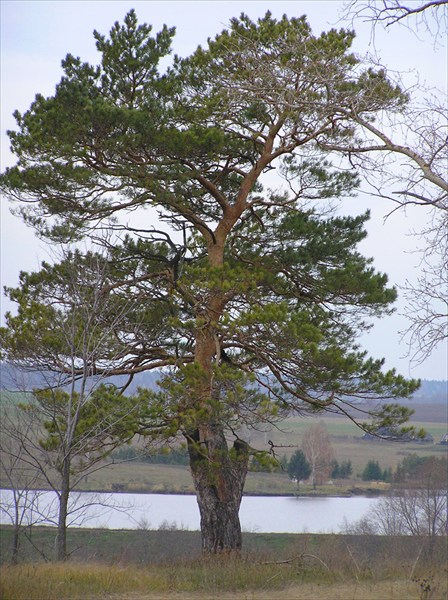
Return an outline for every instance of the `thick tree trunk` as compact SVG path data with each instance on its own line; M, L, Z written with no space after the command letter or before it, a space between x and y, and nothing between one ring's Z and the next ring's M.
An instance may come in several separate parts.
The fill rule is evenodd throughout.
M202 372L201 380L197 381L195 398L189 398L196 411L196 424L185 436L187 440L191 471L195 487L201 518L202 549L204 553L238 552L242 546L242 539L239 512L249 459L249 446L244 442L237 439L230 450L225 437L220 404L226 400L220 397L219 384L215 389L214 368L220 365L220 350L218 325L226 303L225 293L218 285L207 294L206 301L197 305L197 321L195 353L195 362ZM224 248L226 235L238 217L238 213L229 209L212 237L208 241L208 257L210 266L215 269L222 268L224 260Z
M240 550L242 545L242 538L239 517L239 511L248 465L248 447L246 443L239 440L235 441L233 447L229 450L221 425L207 425L199 428L187 436L191 470L195 486L201 518L202 549L204 553L236 552Z

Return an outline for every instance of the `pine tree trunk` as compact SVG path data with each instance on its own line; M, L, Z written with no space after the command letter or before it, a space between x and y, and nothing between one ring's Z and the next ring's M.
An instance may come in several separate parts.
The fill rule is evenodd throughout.
M220 411L217 407L223 401L220 397L219 386L215 389L213 367L220 364L219 336L215 327L222 315L226 300L224 292L218 286L209 292L207 300L204 304L198 304L195 355L195 362L202 372L201 380L197 380L196 395L194 403L198 420L194 429L186 434L192 477L194 482L201 520L202 552L210 554L241 551L242 539L239 512L249 459L249 446L244 442L237 439L230 450L225 437ZM208 245L208 257L210 266L216 269L222 268L224 259L224 246L226 233L232 225L223 220Z
M191 470L200 511L201 523L202 549L204 553L238 552L242 546L242 537L239 516L239 511L248 465L248 447L246 443L237 439L230 451L227 445L222 426L218 425L207 425L199 428L187 436Z

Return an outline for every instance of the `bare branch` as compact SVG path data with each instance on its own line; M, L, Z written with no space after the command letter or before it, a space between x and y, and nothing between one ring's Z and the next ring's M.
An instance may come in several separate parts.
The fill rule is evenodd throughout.
M343 18L351 20L353 25L359 19L372 23L374 29L378 24L388 28L396 24L401 24L416 32L422 27L433 36L434 42L441 38L443 43L446 34L448 22L448 2L444 0L434 0L415 2L407 5L399 0L351 0L346 2L343 11Z

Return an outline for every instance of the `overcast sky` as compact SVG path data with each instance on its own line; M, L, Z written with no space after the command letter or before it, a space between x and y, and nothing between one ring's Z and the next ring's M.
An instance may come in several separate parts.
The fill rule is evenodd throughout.
M185 57L224 28L231 18L244 12L254 20L270 10L276 18L286 14L290 17L306 14L315 34L335 26L351 26L338 21L343 3L336 0L298 1L188 1L39 1L1 0L1 170L14 163L5 131L16 127L12 114L14 110L25 111L30 105L36 93L51 95L62 74L60 63L68 52L96 65L98 58L92 33L94 29L106 35L115 21L121 21L130 8L135 8L139 20L154 25L153 33L160 30L163 24L177 27L173 47L175 53ZM415 252L418 242L409 232L421 229L428 217L422 207L396 212L384 222L384 217L393 207L385 201L378 201L360 192L357 198L344 200L343 211L354 215L370 207L372 213L368 238L360 247L365 254L373 257L376 269L388 273L391 284L402 285L406 280L415 281L419 272L420 256ZM447 58L446 47L435 46L430 36L421 28L417 34L408 28L395 26L386 32L378 27L373 44L370 24L356 21L354 50L361 55L374 54L392 71L403 72L406 83L410 86L418 80L438 89L446 89ZM403 375L431 379L447 379L447 348L441 348L422 365L412 365L406 356L407 348L399 333L407 327L404 301L398 300L396 314L376 324L374 330L362 339L363 346L375 357L385 357L387 366L397 368ZM1 285L16 286L20 270L35 270L48 255L46 248L20 220L10 214L7 201L2 197L1 212ZM1 314L13 307L2 297Z

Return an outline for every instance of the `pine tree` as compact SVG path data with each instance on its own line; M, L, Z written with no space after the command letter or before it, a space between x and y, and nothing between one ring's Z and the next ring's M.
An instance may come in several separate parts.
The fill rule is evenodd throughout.
M256 23L244 15L231 21L229 28L187 58L174 57L170 67L161 74L160 60L168 56L174 31L165 27L152 38L150 25L139 25L134 10L127 13L123 24L115 23L108 37L94 33L102 63L95 67L69 54L63 62L64 75L51 98L38 95L26 114L15 113L18 129L9 133L18 164L5 170L0 185L7 197L19 203L21 215L43 237L64 242L93 239L110 247L112 268L109 293L137 301L116 334L128 347L119 364L106 363L107 373L128 374L164 368L157 394L141 389L139 397L151 407L145 434L164 439L181 436L186 442L201 515L202 542L205 553L240 549L241 533L238 515L251 449L241 432L264 421L270 423L291 413L332 411L346 415L352 397L390 399L409 395L419 385L383 368L383 361L368 357L357 345L357 336L368 328L367 318L387 315L397 293L357 250L368 215L345 217L331 215L327 200L353 193L359 180L356 174L333 165L324 145L329 142L350 146L355 140L351 111L371 121L377 112L400 110L407 98L380 70L364 67L350 50L353 32L332 30L315 37L304 17L276 20L268 13ZM375 426L385 419L404 422L410 411L386 408L376 414ZM267 187L273 172L281 173L287 182L286 190L274 192ZM138 210L138 223L130 225L129 215ZM158 223L148 210L155 207Z
M362 476L362 481L379 481L383 480L383 472L379 465L378 461L373 460L369 460L366 466L363 471Z
M306 479L310 476L311 472L311 468L304 454L301 450L297 450L291 457L288 463L287 469L289 477L295 480L297 485L297 489L299 489L300 480Z

